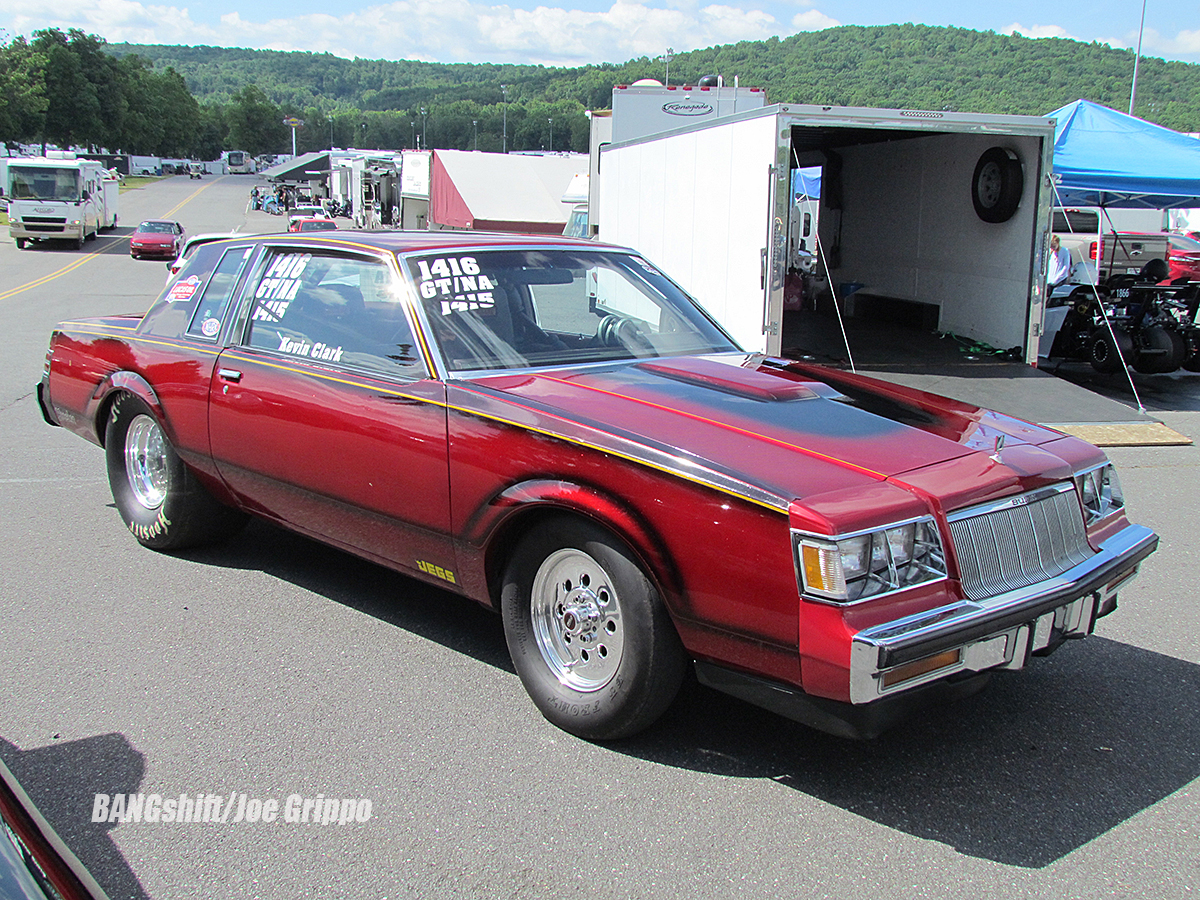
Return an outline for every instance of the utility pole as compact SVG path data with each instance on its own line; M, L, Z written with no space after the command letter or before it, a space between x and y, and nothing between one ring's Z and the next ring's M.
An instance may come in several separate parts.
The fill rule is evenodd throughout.
M664 61L666 65L664 85L669 85L669 65L671 60L675 54L672 48L667 48L666 53L657 60Z
M507 154L507 127L506 123L508 92L508 86L502 84L501 88L503 96L503 137L502 152Z
M477 153L478 149L478 141L477 124L477 120L472 120L474 135L474 149Z
M1146 0L1143 0L1141 19L1141 23L1139 29L1139 37L1134 66L1129 107L1129 115L1133 115L1135 101L1138 70L1144 28Z
M553 118L548 118L549 126L549 151L553 153Z

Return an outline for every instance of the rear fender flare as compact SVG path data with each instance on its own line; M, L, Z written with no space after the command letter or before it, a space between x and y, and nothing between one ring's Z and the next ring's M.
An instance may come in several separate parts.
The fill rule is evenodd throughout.
M127 370L120 370L105 377L97 386L90 400L88 414L98 437L98 441L103 447L106 430L106 418L116 398L122 393L128 393L141 399L152 411L170 440L174 443L175 436L169 426L157 394L145 378L138 374Z

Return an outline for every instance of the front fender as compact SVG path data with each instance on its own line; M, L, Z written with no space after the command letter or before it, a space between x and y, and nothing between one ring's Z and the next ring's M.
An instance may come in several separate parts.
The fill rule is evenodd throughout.
M569 513L585 517L604 527L625 543L640 561L670 607L681 592L681 581L676 567L661 548L665 545L642 515L625 501L593 487L559 479L532 479L511 485L499 493L471 519L461 536L472 554L482 554L488 591L494 602L498 595L498 585L511 550L522 534L538 520L553 513Z

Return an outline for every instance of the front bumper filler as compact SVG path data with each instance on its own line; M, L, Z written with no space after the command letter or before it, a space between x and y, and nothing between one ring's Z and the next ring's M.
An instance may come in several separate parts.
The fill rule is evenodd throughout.
M980 601L965 600L865 629L852 638L850 674L850 699L853 704L869 703L953 675L996 669L1021 669L1031 654L1051 649L1064 639L1084 636L1092 632L1096 619L1115 609L1117 589L1129 581L1142 561L1156 549L1159 536L1144 526L1130 525L1106 541L1094 556L1056 577Z

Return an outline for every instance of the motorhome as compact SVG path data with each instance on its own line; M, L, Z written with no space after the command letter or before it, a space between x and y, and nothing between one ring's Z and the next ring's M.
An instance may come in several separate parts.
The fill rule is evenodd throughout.
M65 154L60 157L21 158L9 160L6 188L10 234L19 249L24 249L34 242L53 239L72 241L79 250L101 231L114 227L118 220L119 183L116 177L96 161Z

